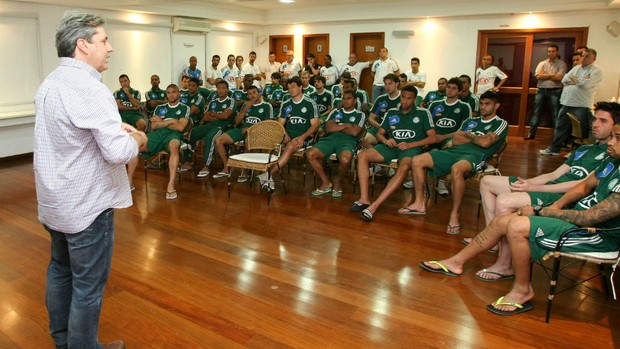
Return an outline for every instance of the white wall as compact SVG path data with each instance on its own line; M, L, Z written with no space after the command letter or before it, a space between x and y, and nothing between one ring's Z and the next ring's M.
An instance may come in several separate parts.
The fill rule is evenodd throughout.
M279 26L260 26L214 22L214 31L205 35L171 33L169 16L141 15L116 11L93 11L107 18L111 41L114 48L109 71L104 74L104 81L111 90L118 89L117 77L121 72L129 74L133 86L144 94L150 87L149 80L152 73L159 74L163 85L175 81L181 68L187 65L189 54L199 58L199 68L204 69L213 54L222 56L220 67L225 64L225 57L230 53L247 57L248 51L257 50L259 65L265 64L269 49L268 42L258 45L256 38L261 35L295 34L295 47L300 59L303 34L329 33L331 53L338 68L347 61L350 33L385 32L386 44L392 57L397 60L403 72L409 70L410 57L416 56L421 59L421 68L427 72L431 90L440 76L450 77L465 73L472 75L476 66L475 58L477 49L478 30L501 29L571 27L589 27L588 45L598 50L598 64L602 66L605 73L603 83L597 94L596 99L608 99L618 94L620 75L620 38L612 38L604 28L609 22L620 17L620 8L582 12L562 12L538 15L475 16L447 18L390 20L374 23L370 21L357 21ZM25 57L40 57L38 67L29 67L41 80L55 68L58 60L54 44L55 31L66 7L0 1L0 16L36 18L38 28L37 43L26 49L39 51L19 53ZM22 104L0 104L0 158L32 151L33 107L31 103L23 105L23 101L33 101L33 92L23 92L28 95L18 97ZM25 60L2 51L0 61L8 61L11 66L21 67ZM416 30L413 38L396 38L391 35L393 30ZM6 28L0 26L0 36L11 35ZM185 46L191 41L196 43L191 47Z

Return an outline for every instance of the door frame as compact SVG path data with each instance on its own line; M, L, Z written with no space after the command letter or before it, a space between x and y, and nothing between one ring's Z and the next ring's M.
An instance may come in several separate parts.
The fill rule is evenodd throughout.
M303 45L303 49L302 66L306 66L306 58L309 52L308 45L308 39L317 38L324 38L326 42L326 47L323 48L323 52L321 52L321 60L316 56L316 62L322 66L324 65L324 60L322 59L325 55L329 54L330 40L330 36L329 32L324 34L304 34L302 40Z
M279 53L277 49L276 47L275 49L275 43L277 39L290 39L291 44L288 50L293 50L294 52L294 35L269 35L269 52L274 52L276 56L276 61L280 62L281 63L286 62L286 59L282 60L278 60Z

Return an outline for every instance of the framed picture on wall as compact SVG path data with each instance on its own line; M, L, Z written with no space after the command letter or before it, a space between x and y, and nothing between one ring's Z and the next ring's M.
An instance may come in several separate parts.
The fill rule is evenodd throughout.
M288 51L288 47L287 45L283 45L282 48L282 52L286 53Z

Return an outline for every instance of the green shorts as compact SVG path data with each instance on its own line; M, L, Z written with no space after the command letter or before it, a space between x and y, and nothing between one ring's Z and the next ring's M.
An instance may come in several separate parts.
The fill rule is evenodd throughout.
M429 172L431 176L436 177L444 176L451 173L452 166L456 163L463 160L469 162L472 167L472 171L468 176L477 172L481 169L485 162L481 156L459 152L458 149L450 148L449 149L439 150L428 152L433 161L433 170Z
M122 122L126 123L135 127L138 121L138 120L143 119L143 116L141 114L137 113L130 113L132 114L127 114L121 115Z
M384 163L388 164L394 159L398 159L399 163L403 158L411 158L421 153L422 153L422 148L418 147L411 148L403 151L396 147L391 148L384 144L378 144L373 147L384 159Z
M544 256L547 252L555 250L556 245L562 233L577 226L560 219L545 217L533 216L529 216L530 222L530 230L529 241L531 253L531 260L538 260ZM608 234L597 234L597 235L585 237L572 237L564 244L563 251L572 252L610 252L618 250L618 245L614 239Z
M329 157L330 155L335 153L337 155L345 151L347 151L353 154L355 150L357 142L356 140L347 139L343 139L339 137L327 136L327 137L320 138L320 140L313 146L323 153L325 157Z
M371 135L376 137L377 133L378 133L379 129L374 127L369 127L367 130L367 134L371 134Z
M548 206L552 204L565 194L562 193L538 192L528 192L532 206L540 205L541 206ZM518 176L509 176L508 181L510 186L518 180Z
M235 143L244 140L246 134L243 133L243 129L241 128L235 128L224 132L232 139L233 143Z
M161 129L148 133L147 138L147 148L149 149L149 153L142 153L142 156L147 159L152 156L164 149L170 153L169 144L171 140L176 139L181 142L183 136L180 132L166 128L165 129Z

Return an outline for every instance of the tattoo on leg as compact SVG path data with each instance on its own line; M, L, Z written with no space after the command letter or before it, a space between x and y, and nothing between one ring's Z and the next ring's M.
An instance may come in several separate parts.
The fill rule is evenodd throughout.
M489 240L487 236L482 232L475 237L474 236L474 240L478 245L480 247Z

